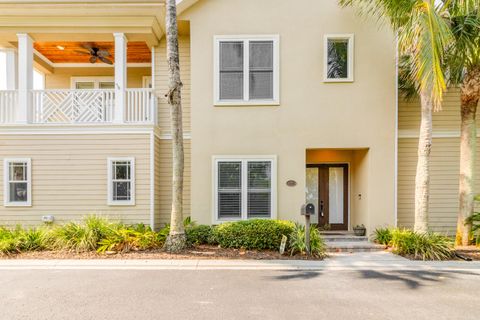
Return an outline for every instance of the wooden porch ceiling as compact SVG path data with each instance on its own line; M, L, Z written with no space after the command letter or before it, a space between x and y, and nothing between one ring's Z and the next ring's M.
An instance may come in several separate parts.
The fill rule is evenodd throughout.
M84 45L88 45L92 47L96 47L102 50L107 50L111 55L109 58L114 62L114 42L63 42L35 42L34 47L37 51L47 58L51 63L89 63L90 55L83 55L76 52L77 50L85 52ZM145 42L127 42L127 63L151 63L151 52L148 46ZM96 63L102 63L99 59Z

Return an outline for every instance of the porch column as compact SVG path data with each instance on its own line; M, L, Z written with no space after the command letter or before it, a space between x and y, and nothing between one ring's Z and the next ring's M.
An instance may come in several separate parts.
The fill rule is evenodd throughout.
M17 54L16 50L12 48L9 48L4 50L6 58L6 89L9 90L16 90L18 86L17 79L18 79L17 74L18 70L17 59Z
M21 123L32 123L32 118L31 91L33 88L33 39L27 34L17 34L18 42L18 106L16 114L16 122Z
M114 66L115 78L115 98L114 121L116 123L123 123L125 119L125 114L126 94L125 90L127 86L127 39L123 33L114 33L115 45L115 62Z

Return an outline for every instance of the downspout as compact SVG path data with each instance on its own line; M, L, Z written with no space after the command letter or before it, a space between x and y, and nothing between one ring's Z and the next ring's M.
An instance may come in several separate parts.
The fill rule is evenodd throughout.
M398 225L398 123L399 101L399 51L398 36L398 32L395 37L396 47L396 58L395 81L395 135L394 168L395 172L394 177L394 226L397 227Z

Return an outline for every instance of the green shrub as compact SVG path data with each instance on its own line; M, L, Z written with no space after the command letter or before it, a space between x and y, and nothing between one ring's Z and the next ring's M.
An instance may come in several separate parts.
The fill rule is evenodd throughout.
M477 246L480 246L480 213L476 212L466 220L466 224L470 224L471 226L471 237L474 242ZM475 201L479 201L478 196L477 196Z
M254 219L250 220L224 223L219 225L213 229L213 236L220 246L226 248L236 248L255 249L259 250L266 249L278 250L280 246L282 237L283 235L288 236L293 230L294 224L288 221L272 220Z
M46 235L48 245L51 249L58 250L65 250L79 252L93 251L96 250L99 242L113 232L114 229L118 228L120 224L111 222L105 218L97 216L86 216L82 223L71 222L62 226L53 227Z
M453 240L447 237L434 233L419 233L405 229L393 229L391 232L392 236L391 243L394 252L400 255L406 256L410 256L414 259L429 260L446 260L454 257L454 249Z
M148 228L135 230L134 228L129 228L125 226L119 226L113 229L102 239L98 243L98 247L97 252L102 253L109 251L121 252L125 253L134 250L134 251L151 249L159 247L160 243L157 238L157 234Z
M38 251L46 249L47 245L45 239L46 241L45 235L48 230L41 228L40 229L18 230L16 236L16 242L17 250L22 252L29 251Z
M8 254L12 253L16 251L16 240L14 235L11 230L9 230L4 228L0 228L0 254Z
M392 239L392 235L391 230L390 228L377 228L374 232L373 236L373 240L377 243L384 245L389 245Z
M306 231L304 226L296 222L295 226L290 235L289 247L291 255L298 254L306 254L306 241L305 237ZM316 225L312 225L310 229L310 251L312 256L319 257L326 257L326 246L324 242Z
M216 243L213 233L213 227L206 225L197 225L189 227L185 229L187 241L190 245L214 244Z

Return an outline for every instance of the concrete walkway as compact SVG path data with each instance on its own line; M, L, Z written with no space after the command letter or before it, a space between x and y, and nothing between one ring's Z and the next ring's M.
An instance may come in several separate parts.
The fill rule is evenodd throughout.
M332 254L326 259L322 261L287 260L205 260L201 259L193 260L118 260L114 259L88 260L0 260L0 270L15 270L24 269L28 270L41 269L78 270L204 270L307 270L311 271L334 270L432 270L455 271L468 270L480 274L480 261L473 262L459 261L412 261L392 254L388 252L363 252L361 253L352 253Z

